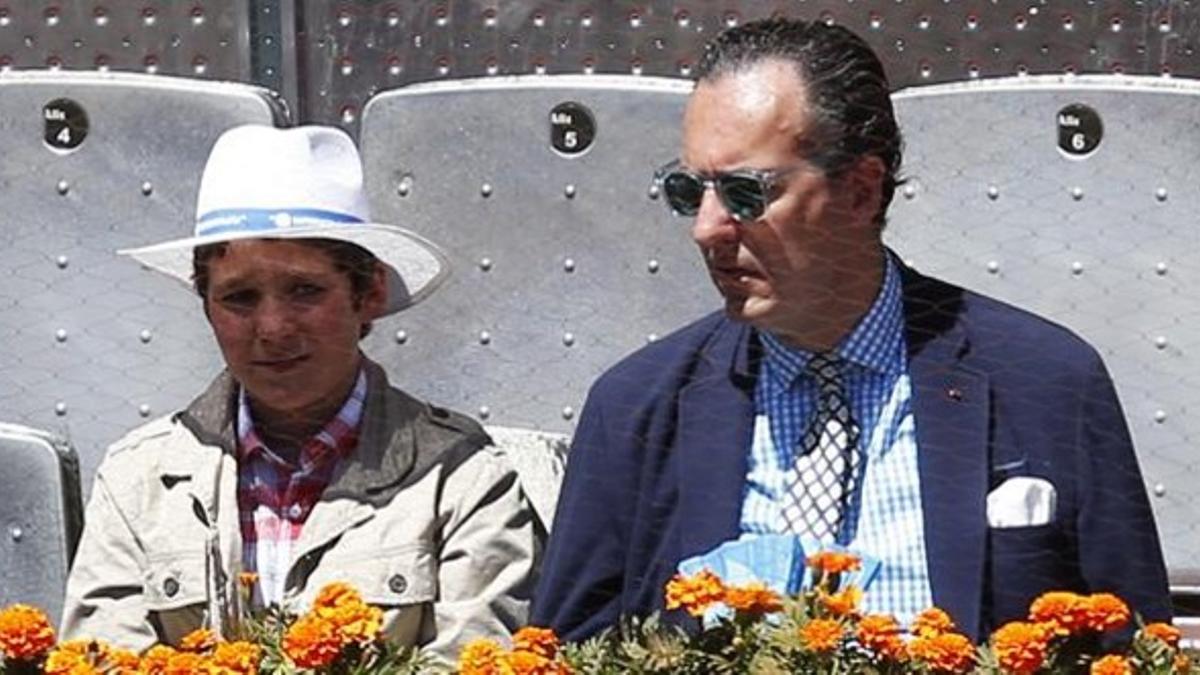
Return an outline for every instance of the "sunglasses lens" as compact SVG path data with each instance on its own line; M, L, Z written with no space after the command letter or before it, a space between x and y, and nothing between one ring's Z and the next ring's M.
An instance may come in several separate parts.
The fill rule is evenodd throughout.
M766 187L762 181L755 177L734 174L721 177L716 188L722 201L733 217L741 221L755 220L763 215L767 201Z
M682 215L691 216L698 213L703 197L705 189L705 185L698 177L682 171L676 171L664 176L662 183L663 189L667 202L674 211Z

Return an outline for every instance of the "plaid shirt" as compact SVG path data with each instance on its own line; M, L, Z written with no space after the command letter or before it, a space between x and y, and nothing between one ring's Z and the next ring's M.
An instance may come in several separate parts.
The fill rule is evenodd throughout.
M863 596L865 611L889 613L906 622L933 603L926 557L911 382L908 376L899 270L888 257L881 292L859 324L835 349L844 362L844 384L851 411L860 427L860 442L865 459L863 479L858 495L852 495L837 543L881 561L879 574ZM816 385L805 373L811 352L790 347L768 333L761 333L765 354L755 393L756 416L741 518L742 532L771 533L786 531L781 514L796 449L816 402Z
M331 479L338 462L356 447L366 390L366 373L360 370L355 386L340 410L324 427L301 447L296 464L286 461L264 444L255 429L244 388L239 391L238 422L238 498L244 570L259 574L253 600L258 604L281 603L292 560L292 549L308 516Z

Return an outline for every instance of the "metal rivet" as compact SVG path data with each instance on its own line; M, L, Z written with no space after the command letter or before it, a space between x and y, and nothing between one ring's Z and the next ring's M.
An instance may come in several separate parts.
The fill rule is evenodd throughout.
M1078 276L1082 274L1084 270L1084 266L1082 262L1078 261L1074 261L1071 266L1071 273Z
M574 271L576 267L575 261L571 258L566 258L563 262L563 267L564 271L570 273Z
M927 16L921 16L917 22L917 28L923 31L929 29L931 24L931 19Z
M65 180L61 180L57 182L56 188L57 192L61 195L65 195L69 193L70 187L69 182Z
M152 332L148 329L143 329L139 334L139 338L142 343L149 343L152 338Z
M956 387L949 387L946 391L946 396L952 400L961 401L964 395L962 390Z
M574 416L574 410L571 406L567 406L562 409L561 415L562 414L563 419L568 420L572 419Z
M650 274L654 274L658 272L660 268L660 264L658 260L652 259L648 262L647 268Z
M657 341L659 336L655 333L651 333L646 336L647 343L652 343Z
M998 199L1000 193L998 187L994 185L990 185L987 190L987 195L989 199L994 200Z
M660 194L660 189L657 184L651 186L648 190L648 197L652 200L657 200Z
M396 574L391 576L388 582L388 587L393 593L400 594L404 593L408 587L408 583L405 577L401 574Z
M23 537L23 530L18 526L12 526L10 529L10 536L13 541L20 541Z
M491 259L486 257L480 259L479 263L479 267L482 271L486 272L491 270L493 266L493 263Z
M1158 423L1162 423L1166 420L1167 414L1165 411L1160 409L1155 411L1154 416L1154 420Z
M340 26L345 27L349 27L353 20L351 15L347 12L340 12L338 18L338 22Z
M55 335L55 339L59 342L66 342L68 337L68 332L64 329L61 328L56 330Z
M395 332L394 340L399 344L404 344L407 342L408 338L407 332L404 330L399 330Z
M406 197L410 194L412 187L412 180L411 176L404 176L399 182L397 186L397 194L402 197Z
M1160 335L1155 338L1155 345L1159 350L1163 349L1167 346L1168 342L1167 337Z
M576 186L573 184L567 184L564 189L564 194L566 198L571 199L575 197L577 190Z
M69 259L66 255L61 255L56 258L56 265L61 269L66 269L69 264Z
M143 417L148 417L151 412L151 407L147 404L141 404L138 409L139 415Z
M998 261L988 261L986 268L989 273L994 274L998 273L1000 267Z
M1071 188L1071 195L1073 199L1077 201L1082 200L1084 193L1083 189L1078 186Z
M910 184L908 184L903 187L903 193L906 199L911 199L915 196L916 192L916 187Z
M1161 202L1167 201L1168 196L1168 190L1164 187L1159 187L1155 193L1156 199Z
M641 27L642 20L640 14L636 13L631 13L629 17L629 23L631 27L636 28Z
M1154 494L1159 497L1165 496L1166 492L1166 487L1163 483L1158 483L1154 485L1153 490Z
M55 404L55 411L56 415L61 416L65 415L67 412L67 406L64 402L60 401Z
M144 181L141 186L141 191L144 196L150 196L153 192L153 184L149 181Z
M575 336L570 332L565 332L562 337L562 341L564 345L570 347L575 343Z
M490 415L490 408L485 405L484 406L480 406L478 410L478 414L481 419L487 419Z
M883 24L883 20L881 16L873 13L870 17L869 25L872 30L877 30L881 29Z
M1159 276L1163 276L1167 274L1168 270L1168 265L1164 262L1157 263L1155 271Z
M479 335L479 340L480 344L486 345L490 343L491 339L491 334L487 331L481 331Z
M484 183L481 187L480 191L481 195L485 198L490 197L493 191L493 186L489 183Z

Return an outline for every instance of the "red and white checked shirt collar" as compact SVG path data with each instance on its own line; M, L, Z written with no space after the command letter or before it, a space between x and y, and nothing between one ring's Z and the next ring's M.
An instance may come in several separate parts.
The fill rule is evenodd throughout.
M310 512L329 483L338 462L356 447L367 387L365 371L360 370L355 384L348 398L336 415L300 448L296 463L288 462L267 447L255 429L244 387L239 392L237 427L238 439L238 498L244 569L258 574L259 580L254 594L256 602L266 604L281 602L292 557L292 549Z

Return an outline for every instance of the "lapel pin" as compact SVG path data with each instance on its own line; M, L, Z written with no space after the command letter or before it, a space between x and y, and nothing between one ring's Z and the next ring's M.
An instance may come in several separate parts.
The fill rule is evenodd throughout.
M948 387L946 391L946 396L952 400L956 401L960 401L963 399L964 393L960 388L954 387Z

